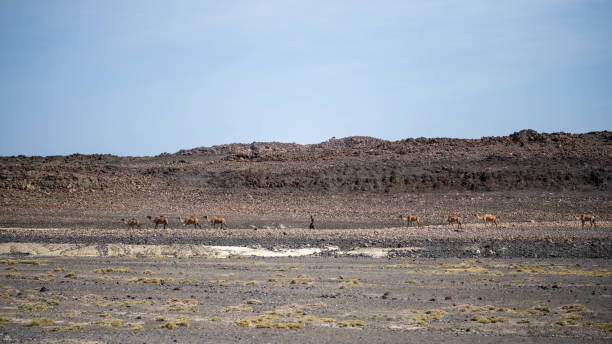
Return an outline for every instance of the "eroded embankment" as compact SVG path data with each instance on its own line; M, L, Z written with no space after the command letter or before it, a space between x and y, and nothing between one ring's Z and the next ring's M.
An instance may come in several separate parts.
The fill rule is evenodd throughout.
M71 257L125 257L129 256L154 257L203 257L214 258L243 257L276 257L298 257L319 255L362 256L377 258L387 257L394 252L419 252L425 250L419 247L400 248L396 249L388 248L361 248L353 250L342 251L336 246L302 248L293 249L289 248L281 248L269 249L258 247L191 245L174 244L170 245L138 245L113 243L92 245L82 244L24 243L17 243L0 243L0 255L15 256Z
M356 255L386 257L404 256L437 258L442 257L497 257L510 258L515 257L540 258L549 257L572 258L612 258L612 233L609 228L586 229L556 226L487 227L473 225L468 228L458 229L430 226L409 229L403 228L333 230L282 229L255 230L247 229L210 230L175 229L169 230L142 229L130 231L124 229L68 228L0 228L0 240L6 248L4 252L33 255L58 255L125 256L130 255L161 256L203 256L218 257L236 255L270 257L316 255ZM23 252L15 251L18 246Z
M143 245L115 243L82 244L10 242L0 244L0 255L21 256L46 256L85 257L123 257L127 256L156 257L195 257L224 258L240 256L245 257L292 257L315 256L359 256L376 258L395 257L502 257L506 258L521 257L533 258L552 257L558 257L609 258L610 251L605 249L603 245L595 246L566 247L562 245L550 246L539 246L527 243L506 243L502 245L498 243L475 244L463 243L426 243L422 246L398 247L394 248L386 247L357 247L343 251L337 246L291 248L283 247L264 248L259 245L249 247L243 246L222 246L187 244L147 244Z

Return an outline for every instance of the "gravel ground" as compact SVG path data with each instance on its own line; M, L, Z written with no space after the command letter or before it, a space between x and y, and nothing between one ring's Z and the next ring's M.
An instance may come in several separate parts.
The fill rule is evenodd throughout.
M29 258L5 256L0 262L5 275L1 286L0 309L0 338L6 343L190 343L194 342L245 343L293 342L322 343L377 342L393 343L450 341L460 343L488 342L507 343L527 342L550 343L573 343L578 342L609 343L612 338L610 330L612 279L608 259L496 259L492 258L464 259L393 258L377 259L360 257L248 258L219 259L144 257L65 257Z
M353 250L357 248L397 248L389 254L395 256L406 255L416 257L518 257L612 258L611 226L606 222L601 222L597 228L577 228L575 222L549 222L545 223L513 223L510 227L503 225L496 227L489 225L475 224L465 225L461 228L446 226L403 227L376 229L322 229L314 230L295 228L273 229L195 229L182 227L174 229L133 229L117 228L113 229L81 228L0 228L0 242L80 243L90 244L117 243L146 245L167 244L260 247L271 249L337 246L341 250ZM407 247L418 247L418 251L400 250Z

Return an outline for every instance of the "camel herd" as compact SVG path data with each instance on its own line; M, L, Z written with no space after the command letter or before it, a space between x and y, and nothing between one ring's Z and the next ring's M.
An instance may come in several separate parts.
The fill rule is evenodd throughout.
M147 218L150 222L155 224L155 228L157 229L158 225L163 225L163 229L170 228L169 223L168 217L164 216L158 216L154 218L148 215ZM204 220L210 223L211 227L214 228L218 223L222 229L227 228L227 224L225 219L223 217L213 216L209 218L208 216L204 216ZM191 216L183 219L180 215L178 218L179 222L183 224L183 226L194 225L194 228L202 228L197 217ZM131 229L136 228L141 228L141 224L139 220L135 218L128 220L127 221L124 217L121 221L125 224Z
M399 218L403 221L409 226L414 222L416 222L417 226L421 226L421 221L419 216L411 214L407 216L400 215ZM487 214L480 216L476 213L472 214L479 220L483 221L485 225L489 222L493 223L497 228L497 217L491 214ZM448 216L443 216L442 219L450 225L457 224L458 228L461 228L462 222L460 217L455 215Z
M498 217L489 213L484 214L483 216L479 216L477 212L472 214L479 221L481 221L485 224L490 223L496 227L498 226ZM596 227L595 216L590 213L579 215L573 217L577 220L581 222L583 228L587 222L591 227ZM400 215L399 217L407 226L411 226L413 222L416 222L417 226L422 226L421 221L419 216L412 214L407 216ZM461 218L455 215L451 215L442 217L445 222L448 222L449 225L457 224L458 228L461 228L462 224Z
M221 229L227 229L227 223L225 218L217 216L204 216L203 219L210 224L211 228L216 228L216 225L220 225ZM587 222L590 227L596 227L595 216L590 213L586 213L579 216L574 216L575 220L580 221L583 228ZM498 217L489 213L479 216L478 213L473 213L472 215L485 224L490 223L496 227L498 226ZM412 214L407 216L400 215L399 217L407 226L411 226L414 222L418 226L422 226L420 217L416 215ZM169 219L165 216L158 216L154 218L150 216L147 216L150 222L155 224L155 228L162 224L164 229L169 228ZM180 215L177 220L185 226L192 225L196 228L202 228L197 217L191 216L183 219ZM462 221L460 217L455 215L441 217L443 220L452 226L456 223L459 229L462 225ZM135 218L127 220L125 218L121 221L131 229L135 228L141 228L141 224L139 220ZM311 228L314 229L312 222L311 223ZM311 221L314 221L312 217L311 215Z

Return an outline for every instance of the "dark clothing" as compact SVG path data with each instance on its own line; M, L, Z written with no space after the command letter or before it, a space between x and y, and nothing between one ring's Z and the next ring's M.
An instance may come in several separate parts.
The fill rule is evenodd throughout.
M312 215L310 219L311 219L311 221L309 227L309 229L315 229L314 224L314 219Z

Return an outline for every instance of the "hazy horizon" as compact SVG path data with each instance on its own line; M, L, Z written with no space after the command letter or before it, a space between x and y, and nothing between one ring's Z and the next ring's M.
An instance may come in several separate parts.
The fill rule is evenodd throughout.
M255 142L320 143L332 137L369 136L392 141L412 137L443 137L477 139L488 136L504 136L525 129L547 132L585 133L612 129L612 20L612 2L599 0L517 1L355 1L348 4L341 1L183 1L172 3L157 1L106 2L36 1L6 1L0 3L0 75L0 114L4 131L0 138L0 156L28 155L111 154L122 156L148 156L205 146Z

